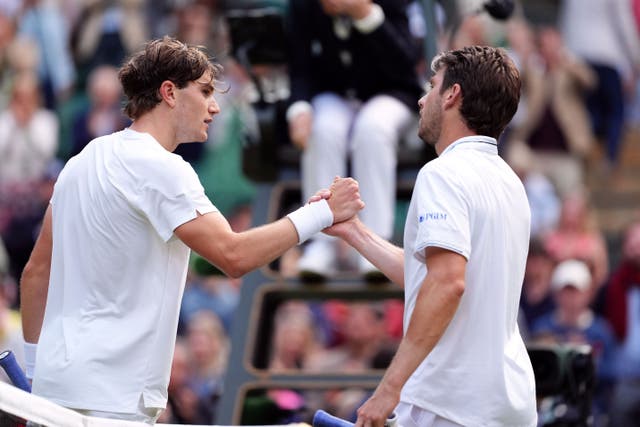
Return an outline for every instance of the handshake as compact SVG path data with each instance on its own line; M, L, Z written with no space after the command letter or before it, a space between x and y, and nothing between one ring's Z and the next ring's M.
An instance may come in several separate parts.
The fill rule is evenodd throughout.
M298 233L300 244L318 232L338 224L357 219L357 213L366 206L360 198L358 182L352 178L344 178L336 177L329 188L319 190L315 195L311 197L306 205L289 214L288 218L292 221ZM332 230L325 230L331 234Z

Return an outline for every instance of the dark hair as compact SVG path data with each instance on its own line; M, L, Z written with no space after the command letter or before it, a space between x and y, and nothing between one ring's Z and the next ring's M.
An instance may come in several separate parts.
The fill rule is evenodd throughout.
M121 68L118 75L127 99L124 110L127 116L134 120L152 109L162 101L159 92L160 85L167 80L172 82L179 88L185 88L189 82L196 80L208 71L213 81L222 73L222 67L218 64L212 62L202 46L189 46L176 39L166 36L165 37L148 42L142 50L132 55Z
M498 138L512 118L516 112L520 96L521 83L519 73L515 65L503 49L485 46L469 46L459 50L444 52L435 57L431 65L432 70L436 72L443 68L445 69L441 89L441 93L455 84L459 84L462 92L462 103L460 112L467 126L478 134Z

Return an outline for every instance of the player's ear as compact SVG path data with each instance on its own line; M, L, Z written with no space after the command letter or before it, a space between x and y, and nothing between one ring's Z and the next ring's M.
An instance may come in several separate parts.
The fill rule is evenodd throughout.
M443 98L443 108L450 108L454 106L459 102L461 102L462 98L462 92L461 87L457 82L445 91Z
M176 102L176 87L174 83L169 80L164 80L159 89L159 93L162 100L166 102L170 107L174 107Z

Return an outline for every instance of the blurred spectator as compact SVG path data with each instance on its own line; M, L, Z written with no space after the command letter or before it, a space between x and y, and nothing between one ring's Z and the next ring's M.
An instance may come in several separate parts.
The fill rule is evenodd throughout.
M515 18L510 20L506 23L505 30L505 34L508 53L520 71L520 78L524 82L523 86L526 88L529 70L537 70L543 65L537 48L535 32L529 22L523 18ZM526 90L522 90L518 108L508 127L506 133L510 132L511 128L520 126L526 120L528 103ZM501 141L501 145L507 146L509 140L507 137L506 141Z
M78 74L77 81L77 86L80 90L84 90L89 73L98 66L106 64L119 67L127 56L142 45L149 38L149 33L144 15L144 0L84 0L83 7L72 31L70 42L74 60Z
M611 415L611 426L620 427L628 427L637 426L640 415L640 221L636 221L626 230L623 245L623 258L613 274L607 288L607 316L613 328L617 339L620 344L619 359L617 363L618 381L612 402Z
M606 142L606 152L605 165L607 169L616 165L618 161L624 126L624 92L631 93L637 83L637 79L640 74L640 39L634 24L630 0L562 0L560 24L568 48L591 65L598 76L597 85L588 98L588 104L595 133Z
M217 402L223 391L223 378L226 370L230 348L230 344L222 323L216 314L207 310L202 310L191 318L187 327L187 341L190 349L193 373L190 383L199 400L198 424L211 424L215 417Z
M204 45L220 60L227 55L229 48L229 40L227 24L221 9L220 0L189 0L182 6L176 9L177 26L176 37L186 43L200 45Z
M12 79L9 108L0 112L0 233L6 236L8 224L14 216L31 215L35 204L36 211L40 209L40 199L35 189L53 158L57 147L57 136L58 124L56 116L51 112L41 108L38 81L35 73L22 73Z
M313 314L306 303L298 301L290 301L279 306L274 319L274 329L270 351L269 370L275 373L280 373L292 370L307 370L316 363L321 348L321 344L315 331Z
M559 344L587 344L591 346L595 363L597 380L594 396L594 404L595 426L606 426L606 416L608 409L611 389L615 381L615 352L616 346L614 336L609 324L606 320L592 312L589 308L591 297L592 277L587 266L584 262L576 260L567 260L560 263L553 271L551 282L551 286L556 306L554 311L540 318L534 324L531 332L532 340L541 339Z
M565 48L560 34L554 27L543 27L538 32L539 60L530 60L521 64L524 76L525 109L526 115L521 122L511 126L509 137L511 141L510 145L525 142L532 152L532 157L540 171L551 178L562 196L584 184L584 175L583 160L592 150L594 137L591 130L590 120L586 108L584 98L587 89L595 85L596 77L589 67Z
M48 164L54 157L58 143L57 137L58 123L55 115L41 107L40 89L37 78L33 73L23 73L15 78L12 86L10 103L8 109L0 113L0 182L2 186L23 185L33 182L37 182L43 175Z
M10 100L15 78L19 75L24 74L36 74L38 66L39 56L38 48L34 41L28 37L18 36L11 41L7 47L5 54L6 64L1 76L0 89L0 112L8 107Z
M628 101L629 106L627 116L627 120L629 125L634 127L640 131L640 78L637 78L633 94ZM632 0L634 20L639 38L640 38L640 0Z
M90 72L87 88L90 105L85 109L80 110L73 121L73 130L70 156L78 154L91 140L97 137L110 134L116 131L121 130L128 126L130 120L123 114L121 105L122 97L122 89L118 77L118 72L116 68L110 65L100 65Z
M388 239L392 237L396 187L397 150L399 142L416 118L416 102L421 92L416 71L421 52L409 29L407 14L408 1L372 0L351 1L345 0L292 0L289 7L291 105L287 112L290 140L303 151L301 167L304 200L311 196L320 183L331 181L336 175L347 176L347 158L351 159L351 175L359 181L361 195L367 205L360 215L363 221L377 233ZM334 241L325 236L318 236L307 247L298 265L302 273L323 277L332 272L336 259ZM361 256L357 268L364 274L376 274L375 268Z
M338 325L343 341L338 345L328 350L310 369L326 372L333 370L344 372L356 372L371 369L375 359L385 348L388 343L388 338L386 333L384 307L375 303L356 303L348 304L346 316L343 323Z
M72 93L75 77L75 71L68 46L68 24L61 13L58 3L54 0L23 0L23 10L19 20L19 33L29 37L37 43L39 55L38 68L39 79L43 90L43 100L44 106L50 109L54 109Z
M605 240L602 232L598 226L592 208L589 203L587 194L583 190L577 189L563 198L558 227L547 235L544 241L546 249L556 262L571 259L579 259L585 261L592 270L594 287L592 291L592 298L596 294L599 288L605 283L609 270L608 254Z
M310 359L322 353L316 339L313 314L305 301L291 300L282 303L277 306L273 322L273 329L269 349L268 371L273 374L286 374L295 371L307 370L311 363ZM299 390L278 387L266 389L264 393L247 397L241 424L283 424L310 420L313 415L307 401L309 393Z
M10 274L16 280L21 277L23 269L30 255L41 227L43 216L53 193L53 187L63 164L55 160L49 163L41 179L28 185L15 186L10 188L11 192L8 200L10 207L8 222L6 229L0 230L10 257ZM19 302L17 296L12 306L17 307Z
M184 338L178 337L176 341L172 362L168 391L168 399L166 408L156 422L161 423L186 424L199 424L199 420L200 402L196 393L191 386L190 381L193 374L193 364L190 352L189 347Z
M520 309L524 317L526 329L525 332L529 333L538 319L554 311L555 305L551 292L551 276L556 263L545 250L543 244L539 240L533 239L530 243L520 303Z
M347 314L344 323L337 325L340 329L343 340L338 346L328 349L310 366L308 370L322 372L362 373L370 369L383 369L387 367L394 352L390 345L386 331L384 308L381 304L373 303L355 302L348 304ZM362 389L353 388L342 390L330 390L324 393L321 398L308 393L310 407L317 409L322 408L342 418L354 420L355 410L363 403L369 392Z
M560 215L560 209L561 203L553 184L547 176L537 170L537 164L534 160L534 156L530 149L520 143L513 143L506 149L506 158L507 162L522 181L526 192L531 212L531 238L541 238L556 228Z
M450 36L449 44L445 49L459 49L465 46L476 45L491 45L488 39L487 30L487 22L486 17L476 14L463 15L460 24Z
M192 320L195 315L204 310L210 311L220 318L227 333L231 332L231 324L239 298L239 279L232 279L223 274L220 270L198 255L194 255L192 264L193 276L188 279L184 293L180 311L180 330L184 329Z
M0 7L0 111L4 109L8 103L10 84L11 81L10 76L13 72L9 59L9 47L15 37L15 23L11 15L4 8Z

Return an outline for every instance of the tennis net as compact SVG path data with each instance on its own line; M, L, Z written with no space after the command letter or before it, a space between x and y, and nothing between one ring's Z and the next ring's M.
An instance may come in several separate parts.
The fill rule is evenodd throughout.
M54 427L148 427L148 424L84 416L84 415L60 406L50 401L35 395L30 394L11 385L0 381L0 427L35 427L39 426ZM306 424L291 424L287 427L299 427L306 426ZM164 424L157 424L167 427L178 427L178 425ZM286 427L284 426L260 426L264 427Z

